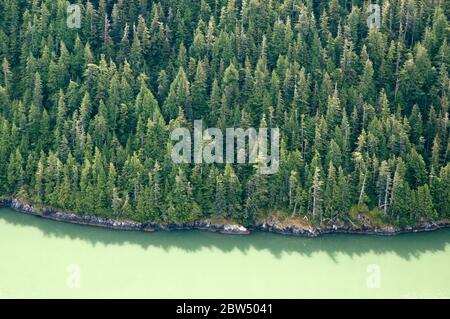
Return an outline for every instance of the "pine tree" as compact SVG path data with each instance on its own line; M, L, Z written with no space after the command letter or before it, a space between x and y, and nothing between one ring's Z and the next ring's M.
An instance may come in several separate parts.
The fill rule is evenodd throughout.
M436 213L433 207L432 199L428 185L423 185L425 186L419 186L416 193L416 206L414 210L414 214L418 215L421 218L431 220L435 218Z
M191 88L192 103L193 115L194 119L199 119L203 118L203 116L207 114L208 110L207 99L207 82L206 84L207 77L204 65L200 60L197 65L195 77L194 81Z
M316 218L320 218L320 222L322 222L323 218L322 211L322 186L323 182L321 181L320 168L316 167L314 171L314 175L313 179L311 192L312 200L312 206L311 210L312 216Z
M185 72L183 68L180 67L176 76L172 83L171 83L169 92L167 97L164 103L162 110L166 120L177 118L178 110L181 106L188 119L192 118L191 110L190 91L190 85Z
M225 193L226 209L225 209L227 217L235 219L239 218L240 214L241 204L241 186L239 180L230 164L227 164L225 168L224 175L224 185Z
M190 183L187 179L185 175L184 170L180 168L175 178L175 182L173 192L173 203L175 211L173 216L170 216L175 222L182 223L190 222L197 219L201 215L201 210L197 203L193 200L192 187Z
M424 185L427 181L426 165L421 155L417 153L417 151L413 148L406 161L407 165L407 171L409 184L414 188Z
M14 152L10 154L9 163L7 169L7 180L9 187L10 192L13 193L19 189L23 185L24 179L23 158L18 148Z

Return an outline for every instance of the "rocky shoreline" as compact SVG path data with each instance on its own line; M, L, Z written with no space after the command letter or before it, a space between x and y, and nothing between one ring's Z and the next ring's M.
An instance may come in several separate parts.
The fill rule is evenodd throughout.
M61 222L105 228L117 230L153 232L157 230L171 231L180 230L200 230L225 234L238 235L245 235L250 234L251 230L256 230L294 236L305 237L316 237L326 234L357 234L374 235L391 236L404 233L433 231L438 229L450 227L450 221L448 220L429 222L403 228L396 228L392 226L388 226L381 228L359 227L359 228L342 225L335 225L320 227L285 225L272 218L265 219L260 223L251 228L247 228L240 225L213 222L209 219L197 221L192 223L176 224L140 223L128 220L120 220L98 217L90 215L79 215L49 208L44 207L39 209L19 199L14 198L0 200L0 207L7 207L19 212Z
M256 229L280 234L305 237L317 237L321 235L332 234L354 234L367 235L390 236L398 235L403 233L426 232L450 227L450 221L436 221L428 222L412 226L401 228L390 226L380 228L360 227L352 227L345 225L335 225L319 227L298 227L289 225L287 226L280 226L277 221L264 221L261 225L257 225Z
M156 230L163 230L167 231L178 230L203 230L213 232L217 232L225 234L237 234L241 235L251 233L248 229L243 226L223 223L214 223L209 220L202 220L191 223L179 224L175 224L141 223L128 220L120 220L105 218L89 215L79 215L45 207L39 209L22 200L14 198L0 201L0 207L8 207L18 212L57 221L75 224L106 228L110 229L128 231L136 231L153 232Z

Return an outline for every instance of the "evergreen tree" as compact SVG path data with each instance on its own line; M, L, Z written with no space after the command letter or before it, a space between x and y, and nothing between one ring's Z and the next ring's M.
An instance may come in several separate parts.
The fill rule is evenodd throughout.
M329 226L340 223L352 226L355 211L394 226L449 218L449 133L450 51L448 27L448 5L421 1L382 2L381 28L366 29L366 5L359 1L293 1L186 1L80 1L83 16L81 29L67 29L65 4L49 5L48 1L10 1L0 3L0 193L5 197L21 197L37 204L80 213L146 222L187 223L203 218L221 218L251 225L269 215L275 218L286 215ZM187 128L192 134L193 120L203 120L204 127L280 128L280 171L271 175L261 175L258 169L266 158L260 155L258 164L201 164L179 166L170 159L173 146L170 135L174 128Z

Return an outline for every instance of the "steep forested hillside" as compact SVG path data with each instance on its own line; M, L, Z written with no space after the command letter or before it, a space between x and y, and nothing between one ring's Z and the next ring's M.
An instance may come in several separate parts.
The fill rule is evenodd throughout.
M221 217L249 225L266 213L298 216L316 223L347 222L359 212L371 210L369 216L387 223L403 225L450 216L449 109L450 30L449 26L450 2L425 0L377 1L382 7L381 28L367 29L367 0L346 0L123 0L77 1L81 9L81 28L67 27L67 0L0 0L0 194L29 199L34 203L89 214L156 222L185 222L208 217ZM202 119L207 127L279 127L281 134L281 163L279 173L271 175L258 175L252 165L173 164L170 155L170 131L177 126L191 127L194 119Z

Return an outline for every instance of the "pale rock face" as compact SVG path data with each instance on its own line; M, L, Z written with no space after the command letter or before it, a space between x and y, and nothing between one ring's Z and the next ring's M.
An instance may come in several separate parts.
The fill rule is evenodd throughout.
M246 232L248 231L247 228L244 227L239 225L224 225L224 230L228 232Z

